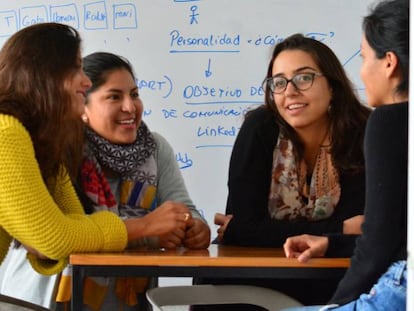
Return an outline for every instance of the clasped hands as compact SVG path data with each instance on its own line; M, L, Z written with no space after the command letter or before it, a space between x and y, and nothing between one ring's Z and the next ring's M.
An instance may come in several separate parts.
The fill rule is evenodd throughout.
M181 246L193 249L200 249L209 247L211 234L209 226L202 220L197 218L193 218L190 210L182 203L169 201L165 202L153 211L144 217L145 218L150 221L153 230L158 231L158 234L151 234L159 237L159 246L165 248L175 248Z

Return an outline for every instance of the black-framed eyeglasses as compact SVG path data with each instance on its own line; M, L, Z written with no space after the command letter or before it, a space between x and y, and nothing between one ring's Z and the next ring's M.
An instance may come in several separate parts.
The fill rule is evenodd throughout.
M276 94L279 94L285 91L290 81L297 90L304 91L310 88L313 84L315 77L323 76L323 73L310 72L308 73L299 73L295 75L290 79L288 79L282 76L275 76L265 79L265 82L272 92Z

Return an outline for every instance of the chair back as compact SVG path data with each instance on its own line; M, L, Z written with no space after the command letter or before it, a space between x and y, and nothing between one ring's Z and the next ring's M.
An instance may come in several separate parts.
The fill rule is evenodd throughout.
M147 298L152 305L154 311L162 311L162 306L187 305L199 305L222 304L248 304L262 307L270 311L277 311L284 308L302 306L302 304L288 296L275 290L255 286L241 285L207 285L201 285L177 286L168 286L149 289L146 293Z

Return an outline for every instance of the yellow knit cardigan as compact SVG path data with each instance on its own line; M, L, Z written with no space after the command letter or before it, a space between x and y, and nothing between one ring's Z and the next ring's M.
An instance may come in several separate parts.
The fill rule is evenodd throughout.
M127 246L127 234L125 226L118 216L110 212L97 212L91 215L85 215L71 183L64 169L57 180L57 185L52 195L48 190L43 180L36 160L32 141L29 134L22 124L14 117L0 114L0 263L2 262L13 238L35 249L49 258L49 260L42 260L32 255L28 255L29 260L34 269L41 274L49 275L61 272L67 264L67 259L69 254L77 252L120 251Z

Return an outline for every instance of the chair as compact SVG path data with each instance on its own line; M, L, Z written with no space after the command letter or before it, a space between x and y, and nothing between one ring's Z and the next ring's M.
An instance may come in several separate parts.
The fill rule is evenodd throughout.
M276 311L284 308L291 307L302 306L302 304L288 296L275 290L255 286L241 285L207 285L201 285L177 286L168 286L149 289L146 293L147 298L152 305L154 311L163 311L162 306L187 305L200 305L223 304L249 304L259 306L271 311Z
M50 310L41 306L22 300L12 297L1 294L0 295L0 310L3 311L46 311Z

